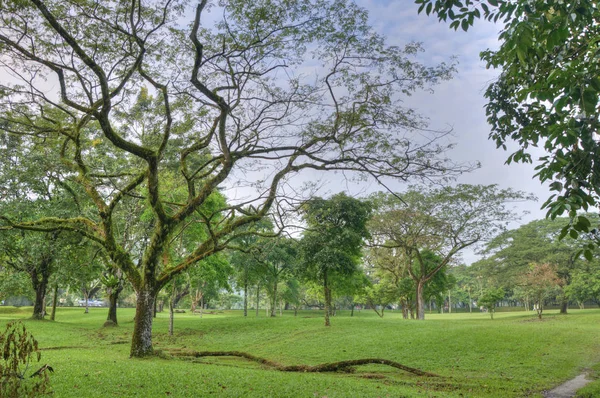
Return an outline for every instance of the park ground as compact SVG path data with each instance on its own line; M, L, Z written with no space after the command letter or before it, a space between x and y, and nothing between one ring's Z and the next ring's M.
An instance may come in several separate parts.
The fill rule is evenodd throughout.
M51 381L55 397L194 397L216 395L224 397L541 397L544 392L587 370L592 378L600 376L600 310L571 310L566 316L550 310L540 322L532 311L496 313L493 321L486 313L428 314L425 321L402 320L400 313L388 312L383 319L368 311L361 311L352 317L345 311L333 318L331 328L324 327L321 311L306 311L270 319L262 312L256 318L254 312L245 319L239 311L216 312L204 315L176 314L174 336L168 335L168 313L159 313L154 323L154 345L159 355L148 359L129 359L129 346L133 325L133 309L119 309L120 326L107 328L102 327L106 314L106 308L92 308L88 315L80 308L59 308L54 322L27 320L32 308L0 307L0 331L10 320L21 319L37 340L42 350L41 362L30 366L50 365L54 370ZM383 358L439 375L435 377L419 376L384 365L357 366L352 372L325 373L282 372L242 358L228 357L191 358L174 356L194 351L240 351L284 365L309 365L364 358ZM600 396L600 380L579 391L579 397Z

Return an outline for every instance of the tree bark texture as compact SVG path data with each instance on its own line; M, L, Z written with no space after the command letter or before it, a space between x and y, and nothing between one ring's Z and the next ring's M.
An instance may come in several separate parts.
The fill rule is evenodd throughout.
M149 287L144 287L137 292L136 315L134 321L134 329L132 339L132 343L130 355L132 357L144 357L153 354L152 339L152 328L157 292Z
M416 283L416 305L417 319L420 320L424 320L424 308L425 306L423 296L423 283L424 282L420 281Z

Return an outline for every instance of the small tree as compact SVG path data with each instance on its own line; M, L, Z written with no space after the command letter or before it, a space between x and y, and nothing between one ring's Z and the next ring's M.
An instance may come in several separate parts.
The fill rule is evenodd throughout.
M338 275L349 275L358 271L358 263L361 256L362 240L368 236L366 224L370 214L370 204L361 201L340 193L327 200L320 198L315 198L306 203L303 210L305 219L309 228L304 234L300 244L301 261L304 267L304 274L307 279L322 283L325 306L325 326L330 326L329 318L332 306L331 280Z
M501 300L505 297L505 293L503 289L499 287L500 288L489 288L479 297L478 302L479 305L484 307L489 313L492 320L495 311L495 307L497 302Z
M527 287L530 292L534 302L534 307L540 320L542 319L542 314L545 302L553 294L558 292L563 281L558 277L555 266L547 263L543 264L531 264L529 272L523 275L522 280L523 284Z

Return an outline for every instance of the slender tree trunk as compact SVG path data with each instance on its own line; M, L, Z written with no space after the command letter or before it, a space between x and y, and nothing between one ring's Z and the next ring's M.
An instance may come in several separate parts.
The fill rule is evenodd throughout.
M419 280L416 284L416 305L417 319L420 320L424 320L424 314L425 316L424 310L423 289L423 282Z
M176 305L178 300L178 296L175 282L175 278L173 281L173 288L171 296L169 302L169 335L173 337L174 327L174 308Z
M325 309L325 326L330 326L330 289L328 285L327 273L325 270L323 279L324 283L323 284L324 290L325 306L324 311Z
M244 317L247 317L248 309L248 282L246 278L244 281L244 297L243 306Z
M409 306L408 299L401 299L400 302L401 307L402 311L402 315L403 319L408 319L409 317Z
M351 305L351 315L349 316L353 317L354 312L354 308L355 306L353 302Z
M58 284L55 284L54 289L54 293L52 307L51 315L50 320L53 321L55 320L56 310L57 303L58 297Z
M191 313L194 314L196 313L196 308L199 300L198 299L198 291L196 290L192 296L191 305Z
M472 313L472 304L471 291L469 287L469 289L469 312Z
M277 290L278 284L276 279L273 285L273 286L271 302L271 306L270 317L276 317L276 313L277 307L276 309L277 294Z
M169 300L169 335L172 336L173 336L174 326L174 309L173 300Z
M448 313L451 313L451 307L452 309L451 300L451 293L449 289L448 294Z
M260 284L257 285L256 296L256 317L260 316L259 315L259 311L260 293Z
M133 357L144 357L153 354L152 339L152 327L156 297L158 292L148 286L144 286L136 292L137 299L136 308L136 315L134 321L134 326L130 356Z

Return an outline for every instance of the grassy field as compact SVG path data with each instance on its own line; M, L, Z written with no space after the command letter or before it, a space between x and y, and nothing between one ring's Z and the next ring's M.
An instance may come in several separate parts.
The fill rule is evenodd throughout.
M565 317L549 312L543 321L538 321L533 313L517 312L498 313L492 321L487 314L428 314L425 322L403 320L398 313L387 313L382 320L371 312L364 311L351 317L346 312L334 317L330 328L324 328L321 311L304 311L295 317L291 313L274 319L252 314L245 319L236 311L205 315L201 320L198 315L176 314L174 337L167 336L168 313L158 314L154 329L155 349L168 353L173 350L221 351L238 350L286 365L310 365L343 360L379 357L443 376L434 378L418 376L383 365L358 366L353 373L291 373L272 370L253 362L234 357L191 359L174 358L168 355L142 360L128 358L133 315L133 309L119 309L120 327L102 328L107 309L94 308L86 315L81 308L62 308L57 311L57 322L26 320L32 308L0 307L0 331L9 320L22 318L43 349L41 362L49 364L55 371L51 378L56 397L193 397L213 395L240 397L542 397L541 393L577 375L585 369L600 369L600 319L600 310L573 310ZM584 390L589 397L599 396L600 387L595 382Z

